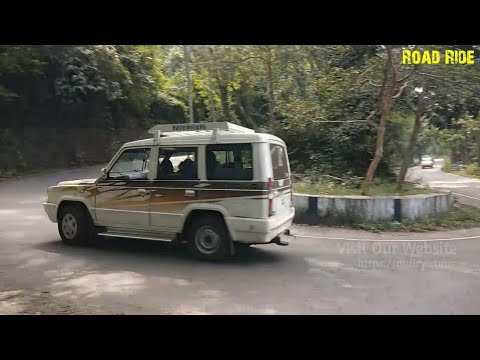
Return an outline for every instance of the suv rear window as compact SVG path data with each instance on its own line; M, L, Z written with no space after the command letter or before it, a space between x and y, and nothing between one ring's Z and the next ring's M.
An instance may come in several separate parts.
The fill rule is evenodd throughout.
M289 171L287 156L285 148L283 146L274 144L270 144L270 148L271 156L273 171L274 178L275 180L288 178L290 176Z
M252 148L251 144L220 144L218 145L208 145L206 148L206 157L207 179L212 180L253 180Z

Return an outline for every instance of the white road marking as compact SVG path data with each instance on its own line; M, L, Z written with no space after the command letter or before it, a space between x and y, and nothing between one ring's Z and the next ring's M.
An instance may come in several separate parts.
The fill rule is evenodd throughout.
M369 239L349 238L327 237L317 236L299 235L295 235L295 237L304 238L308 238L326 240L338 240L347 241L380 242L423 242L446 241L457 241L461 240L480 239L480 235L475 236L463 237L446 238L426 239Z
M451 193L458 196L459 196L468 198L476 200L479 200L480 202L480 198L478 198L474 197L461 194L453 192Z

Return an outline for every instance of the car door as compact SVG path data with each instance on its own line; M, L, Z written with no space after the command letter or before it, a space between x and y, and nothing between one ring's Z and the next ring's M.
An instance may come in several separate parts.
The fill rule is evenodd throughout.
M213 144L207 145L205 150L206 166L206 179L200 191L200 200L204 203L214 204L224 208L232 217L247 218L262 218L264 215L263 204L266 200L267 195L262 189L262 185L254 179L253 145L249 143L240 143L238 144Z
M272 170L273 180L271 191L273 192L273 202L271 210L271 215L283 216L287 215L291 212L292 187L290 173L290 169L287 151L286 147L282 144L274 143L270 143L270 150Z
M179 146L169 147L165 146L159 148L158 165L157 174L151 189L151 203L150 207L151 217L151 225L153 230L166 233L175 233L181 229L185 209L188 205L198 201L198 188L195 187L199 184L198 175L198 147L186 146Z
M152 182L149 178L149 167L151 151L151 147L139 147L137 148L127 148L119 155L113 166L109 169L105 178L100 180L97 184L98 192L96 196L96 213L97 225L116 228L133 229L148 229L150 224L149 216L150 194Z

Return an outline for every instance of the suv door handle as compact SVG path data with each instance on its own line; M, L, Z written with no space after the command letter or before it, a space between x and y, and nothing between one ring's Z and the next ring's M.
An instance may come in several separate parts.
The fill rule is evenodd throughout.
M185 196L195 196L196 194L195 195L195 190L185 190Z
M150 191L145 189L137 189L137 192L143 195L144 196L145 196L150 194Z

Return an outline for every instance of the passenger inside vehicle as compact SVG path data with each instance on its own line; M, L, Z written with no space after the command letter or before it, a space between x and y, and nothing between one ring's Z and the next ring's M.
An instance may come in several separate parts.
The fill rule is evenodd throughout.
M214 152L209 150L207 153L207 175L208 179L215 180L251 180L253 176L253 172L252 169L245 169L243 165L242 158L240 153L234 153L234 157L231 162L226 162L226 161L222 164L218 161Z
M206 154L206 159L207 173L210 174L214 174L214 173L217 168L220 168L220 163L217 161L215 153L211 151L208 151Z
M192 160L188 158L187 159L180 163L178 167L179 169L176 174L180 175L182 179L196 179L197 177L196 163Z
M161 163L158 166L157 174L157 178L163 178L169 175L174 173L174 168L172 163L169 158L170 157L165 157Z

